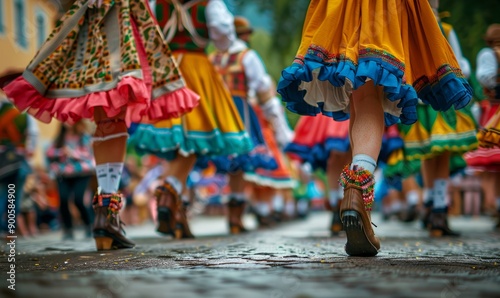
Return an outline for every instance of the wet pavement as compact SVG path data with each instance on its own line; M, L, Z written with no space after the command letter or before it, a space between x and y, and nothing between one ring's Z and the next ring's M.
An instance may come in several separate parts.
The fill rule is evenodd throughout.
M329 214L325 212L312 213L306 220L283 224L271 230L255 230L244 235L229 236L224 218L200 216L190 222L195 239L177 241L155 234L153 224L127 228L128 235L138 244L132 249L97 253L92 239L83 239L83 231L76 234L77 240L62 242L60 233L43 235L35 239L16 239L15 285L17 297L250 297L293 298L323 297L500 297L500 233L493 231L493 219L486 217L469 218L454 217L449 220L453 228L462 232L461 238L430 239L426 231L421 229L418 222L406 224L395 221L381 221L380 216L374 213L373 220L378 226L375 231L382 241L382 250L376 258L348 257L343 250L345 235L331 237L326 228L330 220ZM4 245L0 264L5 274L0 283L0 297L14 297L14 291L7 288L9 247ZM247 226L255 228L254 218L249 215L245 218Z

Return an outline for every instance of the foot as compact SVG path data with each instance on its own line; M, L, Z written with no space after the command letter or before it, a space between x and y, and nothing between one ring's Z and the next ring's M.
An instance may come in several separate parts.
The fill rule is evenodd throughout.
M344 198L340 207L340 214L344 229L347 236L347 242L345 246L346 253L351 256L373 256L377 255L380 248L380 241L375 235L371 225L370 215L366 210L361 188L352 184L347 184L344 189Z
M244 201L240 201L233 198L231 198L227 204L228 212L229 229L231 234L238 234L243 233L248 231L244 226L242 221L243 213L244 215L245 205L246 205Z
M177 239L195 238L194 237L190 230L187 219L187 210L188 204L182 201L176 190L166 181L163 185L157 188L155 194L157 201L157 217L158 225L156 231L165 235L170 235Z
M185 202L181 202L181 207L178 211L175 218L177 223L176 227L175 238L178 239L190 239L195 238L195 237L190 230L187 218L187 210L189 206L189 203Z
M62 240L65 241L69 241L74 240L74 236L73 231L72 229L66 229L62 231L64 232L63 233Z
M418 214L416 205L409 205L408 208L401 213L400 220L407 223L412 222L417 219Z
M429 229L430 227L430 217L432 209L432 207L426 206L425 205L423 213L421 217L422 228L425 229Z
M93 208L95 213L93 231L93 235L96 244L97 250L107 250L114 249L131 248L135 246L135 243L125 237L125 233L123 228L123 224L120 219L119 212L122 207L122 194L105 194L99 195L95 194L93 201Z
M444 212L431 212L429 218L429 226L430 236L433 237L438 237L447 236L456 237L460 236L460 234L450 229L448 223L448 218L446 213Z
M338 206L337 208L334 208L331 213L332 215L332 219L330 227L330 231L332 236L337 236L343 229L342 220L341 222L340 214Z

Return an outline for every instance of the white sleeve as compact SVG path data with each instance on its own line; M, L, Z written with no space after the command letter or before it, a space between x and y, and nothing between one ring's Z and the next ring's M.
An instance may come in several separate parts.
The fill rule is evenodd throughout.
M489 89L493 89L496 85L496 81L498 68L498 63L494 51L490 48L483 48L478 54L476 64L477 65L476 72L476 76L481 86Z
M463 74L466 78L469 78L471 70L470 69L470 65L467 59L462 55L460 43L454 30L452 29L449 33L448 37L448 41L456 57Z
M268 91L272 86L272 82L270 77L267 73L264 65L262 61L258 55L254 50L248 50L243 58L242 62L244 66L247 81L248 89L254 92L259 93Z
M223 1L221 0L210 0L207 5L205 9L205 14L207 23L209 38L213 41L216 48L224 51L228 49L231 42L234 38L234 18Z

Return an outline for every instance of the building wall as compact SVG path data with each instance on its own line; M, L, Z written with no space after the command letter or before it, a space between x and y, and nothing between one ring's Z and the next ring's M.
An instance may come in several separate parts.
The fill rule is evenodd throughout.
M0 0L0 75L10 70L18 70L22 71L29 63L36 53L41 44L51 32L60 13L61 8L58 0ZM38 147L33 160L34 166L44 166L44 149L50 143L57 133L60 124L56 121L46 124L37 121L40 132ZM5 95L0 89L0 97L5 97Z

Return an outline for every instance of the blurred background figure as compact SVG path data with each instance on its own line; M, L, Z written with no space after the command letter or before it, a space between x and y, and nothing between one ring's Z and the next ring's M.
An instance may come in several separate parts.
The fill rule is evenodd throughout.
M62 125L59 134L52 145L46 152L50 167L50 172L57 180L60 202L60 214L63 225L63 240L70 240L74 238L73 231L73 221L69 206L71 199L79 212L80 217L85 227L85 236L90 238L92 235L92 230L89 212L89 206L84 203L84 196L90 179L93 174L95 166L93 156L89 123L85 120L80 120L72 126Z
M3 92L0 92L0 225L2 233L7 232L7 206L12 202L15 206L15 214L19 216L25 181L28 175L32 171L29 162L32 156L37 143L38 135L38 128L33 118L26 113L22 113L18 110L8 101ZM15 198L8 198L8 192L9 187L15 190Z

